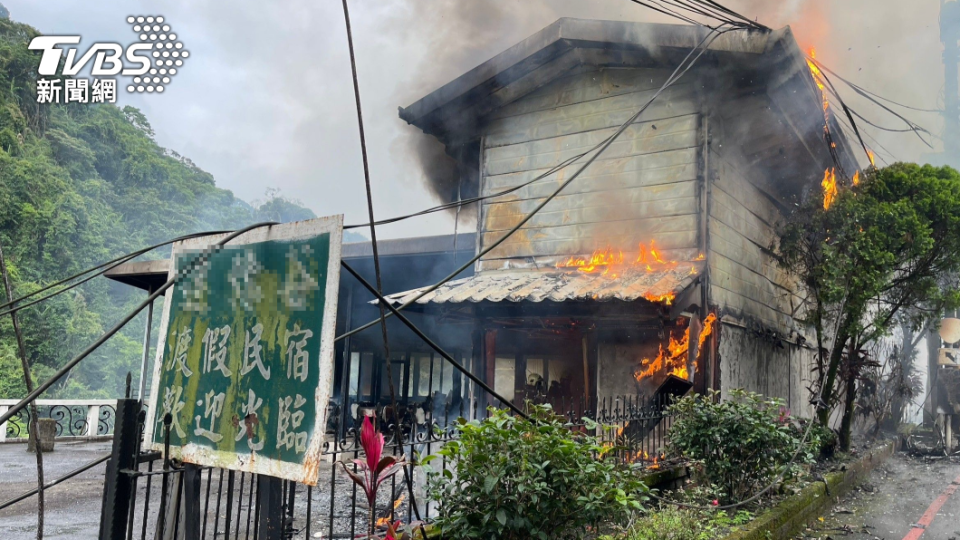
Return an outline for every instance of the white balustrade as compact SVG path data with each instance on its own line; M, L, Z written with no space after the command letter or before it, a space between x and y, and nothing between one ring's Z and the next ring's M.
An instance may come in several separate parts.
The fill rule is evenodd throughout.
M39 417L53 419L58 422L57 439L93 439L112 435L116 411L116 400L106 399L37 399L36 403ZM27 410L23 410L9 421L0 425L0 442L23 442L27 440L26 424ZM20 402L16 399L0 399L0 415L4 414L13 406ZM104 413L103 419L106 429L100 434L101 413Z

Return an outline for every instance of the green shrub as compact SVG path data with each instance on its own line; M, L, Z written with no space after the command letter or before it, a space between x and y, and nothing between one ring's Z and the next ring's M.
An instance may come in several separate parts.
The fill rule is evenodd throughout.
M701 512L693 510L668 507L656 512L652 512L638 520L623 537L623 540L713 540L723 537L734 527L748 522L754 518L750 512L742 511L732 516L723 511L715 512Z
M599 457L603 449L595 438L572 431L550 408L537 406L531 413L535 423L497 411L484 421L460 422L460 439L448 443L438 454L445 457L449 467L440 473L430 472L430 498L440 503L440 516L434 523L444 532L462 540L576 539L584 536L588 530L625 524L633 513L640 509L647 488L639 479L639 471Z
M795 437L801 440L808 429L810 430L805 444L808 452L818 460L825 460L833 457L836 452L838 444L838 435L834 430L819 423L819 421L801 418L796 418L792 425L795 431Z
M781 400L764 398L757 394L734 390L728 400L721 402L717 393L684 397L669 408L676 418L669 432L669 449L672 453L698 462L697 474L704 477L705 483L716 485L718 498L723 503L740 501L754 494L774 479L790 462L799 445L801 435ZM797 460L802 463L813 461L814 455L809 444L799 454Z

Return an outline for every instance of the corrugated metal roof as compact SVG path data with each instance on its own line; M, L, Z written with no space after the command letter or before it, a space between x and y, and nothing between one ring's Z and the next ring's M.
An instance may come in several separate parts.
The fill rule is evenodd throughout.
M436 304L474 302L527 302L588 300L603 301L615 300L632 301L645 298L649 299L671 294L675 295L692 285L704 268L703 260L666 265L650 272L640 268L629 268L613 276L599 273L586 273L573 269L568 270L488 272L447 283L417 300L418 304ZM386 296L395 305L403 304L414 298L427 288L422 288Z

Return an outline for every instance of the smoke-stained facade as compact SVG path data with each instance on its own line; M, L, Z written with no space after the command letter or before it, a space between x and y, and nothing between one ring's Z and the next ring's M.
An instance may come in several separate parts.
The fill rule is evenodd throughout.
M460 161L460 183L485 197L477 217L478 251L510 236L477 262L474 276L449 284L417 301L428 314L471 318L476 328L472 354L478 371L507 399L538 392L583 392L589 400L624 394L651 394L671 375L690 380L697 390L743 388L785 398L796 412L808 410L806 381L813 355L799 321L804 311L802 291L776 263L777 225L802 197L817 196L824 169L855 170L856 164L838 126L827 125L836 146L832 153L824 138L824 118L820 96L790 31L727 33L710 42L700 61L677 83L664 90L638 119L572 183L514 233L508 233L579 168L584 159L549 175L550 169L593 150L656 94L678 64L707 37L705 29L687 26L562 19L400 111L400 117L445 144L446 154ZM416 290L392 296L397 303L411 299Z

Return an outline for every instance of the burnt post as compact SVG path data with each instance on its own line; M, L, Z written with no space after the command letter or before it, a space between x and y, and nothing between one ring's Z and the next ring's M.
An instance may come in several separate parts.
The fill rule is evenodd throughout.
M261 475L258 480L257 496L259 501L259 514L258 519L259 527L257 539L262 540L282 540L284 520L282 482L280 478Z
M131 399L120 399L117 403L112 452L105 471L103 506L101 512L101 518L99 539L104 540L124 540L127 528L127 520L130 515L130 502L132 494L133 479L127 471L134 470L136 463L136 452L140 435L139 425L137 420L140 408L139 400Z

